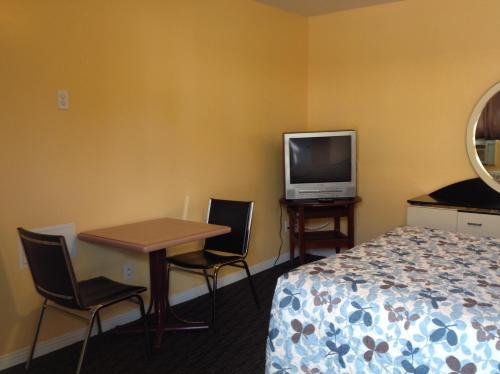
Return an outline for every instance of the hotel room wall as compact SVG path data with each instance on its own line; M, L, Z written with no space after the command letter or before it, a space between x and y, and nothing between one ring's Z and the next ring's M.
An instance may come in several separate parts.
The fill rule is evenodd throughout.
M40 300L35 293L29 271L19 268L17 226L32 228L74 222L78 231L164 216L182 218L185 199L189 196L188 220L205 220L208 197L255 200L256 204L249 262L255 264L276 256L278 245L278 199L282 193L281 132L306 127L307 19L247 0L119 1L6 1L2 2L0 14L0 127L0 170L2 181L0 188L0 293L2 308L0 323L0 355L29 345ZM80 243L74 263L79 279L102 274L122 281L122 267L127 261L135 265L133 283L148 285L147 256ZM42 341L83 326L80 322L49 312L41 337ZM56 109L57 89L68 89L70 108L66 112ZM189 278L178 279L173 292L183 291L202 283Z
M405 222L405 201L409 198L428 193L445 185L476 176L466 155L465 136L469 116L475 104L486 90L500 79L500 45L497 38L500 33L500 2L496 0L406 0L393 3L309 18L309 64L308 113L310 130L341 129L356 129L358 133L358 193L364 199L357 209L356 228L356 243L363 242Z

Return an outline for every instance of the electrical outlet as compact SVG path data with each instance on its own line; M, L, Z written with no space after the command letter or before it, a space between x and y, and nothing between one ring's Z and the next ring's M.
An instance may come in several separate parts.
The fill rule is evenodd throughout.
M69 108L69 94L67 90L58 90L57 93L57 105L58 109L63 110L68 110Z
M133 278L133 265L129 263L128 263L123 266L123 276L124 280L129 280Z
M290 227L288 222L286 221L284 221L283 224L282 230L286 232L289 231Z

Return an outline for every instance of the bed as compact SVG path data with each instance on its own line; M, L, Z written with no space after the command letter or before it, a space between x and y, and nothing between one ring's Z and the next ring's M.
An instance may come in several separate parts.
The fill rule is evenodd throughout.
M432 373L500 373L500 272L499 267L500 239L475 237L433 229L406 226L398 228L342 254L330 257L300 267L278 278L272 305L266 352L266 373L403 373L423 374Z

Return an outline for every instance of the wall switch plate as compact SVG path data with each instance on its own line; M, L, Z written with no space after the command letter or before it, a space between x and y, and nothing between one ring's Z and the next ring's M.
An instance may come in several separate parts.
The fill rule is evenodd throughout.
M70 224L65 224L47 227L29 229L29 230L37 233L53 235L63 235L65 238L69 253L71 258L76 256L76 232L74 223L68 223ZM20 240L18 240L18 246L20 262L20 268L24 268L27 267L27 262L23 248Z
M133 265L130 263L128 263L123 266L123 279L125 280L129 280L133 278Z
M57 105L58 109L64 110L68 110L69 108L69 94L67 90L58 90L57 93Z

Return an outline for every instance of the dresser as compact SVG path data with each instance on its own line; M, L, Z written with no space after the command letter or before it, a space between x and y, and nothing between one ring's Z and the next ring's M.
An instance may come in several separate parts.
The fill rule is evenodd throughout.
M493 190L480 179L476 178L449 185L431 193L408 200L407 215L407 225L422 226L455 232L459 232L479 236L489 236L500 238L500 193Z

